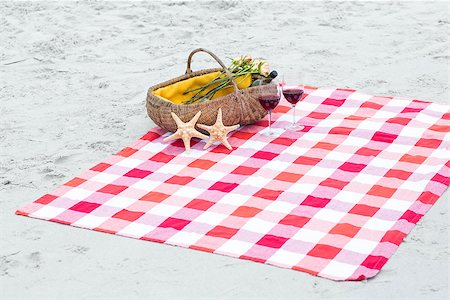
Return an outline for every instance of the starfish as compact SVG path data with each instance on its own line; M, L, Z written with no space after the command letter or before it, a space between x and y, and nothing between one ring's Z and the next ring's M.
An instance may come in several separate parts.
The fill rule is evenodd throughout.
M214 125L209 126L202 124L197 124L198 127L207 131L210 133L210 137L203 149L206 149L211 146L214 142L218 141L222 143L226 147L230 150L232 150L231 146L227 140L227 134L231 131L235 130L240 126L239 124L230 126L224 126L222 119L222 112L221 108L219 108L216 121Z
M190 141L192 137L196 137L202 139L207 139L208 137L195 129L195 125L201 114L200 110L189 122L185 123L173 112L171 112L171 116L175 121L178 128L176 132L169 136L164 139L165 142L172 140L181 139L183 140L186 151L190 150Z

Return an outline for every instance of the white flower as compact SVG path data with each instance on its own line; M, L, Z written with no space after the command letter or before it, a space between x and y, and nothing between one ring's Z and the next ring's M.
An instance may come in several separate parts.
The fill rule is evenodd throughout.
M268 76L270 72L270 68L268 63L267 62L263 62L260 68L259 74L260 73L262 75L267 77Z
M239 57L235 57L232 61L233 64L237 66L239 66L243 63L244 59L244 57L242 56L237 56Z
M242 60L242 56L238 56L232 59L232 61L233 63L238 62Z
M254 61L253 59L251 71L254 72L258 73L260 72L261 62L260 60L256 59Z

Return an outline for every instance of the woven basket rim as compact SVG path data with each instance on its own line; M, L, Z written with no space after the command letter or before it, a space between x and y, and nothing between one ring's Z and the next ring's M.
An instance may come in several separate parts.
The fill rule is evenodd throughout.
M194 72L194 71L189 74L184 74L175 78L168 80L150 87L148 90L147 95L148 97L152 97L165 102L171 105L178 106L186 106L186 104L179 103L181 104L174 103L169 100L153 94L153 91L170 85L190 78L199 76L223 70L222 68L212 68L208 69L202 69ZM213 99L207 101L209 102L214 102L221 101L222 98L231 95L229 94L223 96ZM240 93L245 90L252 89L260 87L261 86L253 86L255 87L250 86L237 92ZM191 105L198 105L202 103L200 103L188 104Z

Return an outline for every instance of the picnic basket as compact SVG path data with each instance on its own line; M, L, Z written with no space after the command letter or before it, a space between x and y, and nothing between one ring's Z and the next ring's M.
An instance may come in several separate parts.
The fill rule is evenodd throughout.
M245 125L252 124L263 118L267 113L259 103L258 98L260 94L276 92L277 88L275 84L269 84L245 88L240 90L233 77L230 72L224 64L214 53L202 48L198 48L191 52L188 58L186 73L178 77L153 86L149 88L146 101L147 114L156 124L162 128L172 132L176 131L177 127L175 122L170 115L172 111L184 122L190 121L198 111L202 112L201 116L198 121L198 123L209 125L214 124L216 120L218 109L222 107L223 119L223 123L228 126L236 124ZM158 91L163 88L174 86L183 81L193 78L200 78L211 73L217 72L224 70L226 74L231 80L232 87L229 94L199 103L191 104L178 104L174 103L169 100L158 95ZM222 68L209 69L205 69L193 72L191 69L191 64L193 55L199 52L205 52L215 59Z

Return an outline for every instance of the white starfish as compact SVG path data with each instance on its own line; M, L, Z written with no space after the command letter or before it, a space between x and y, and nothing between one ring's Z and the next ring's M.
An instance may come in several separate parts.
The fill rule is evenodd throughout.
M197 124L198 127L207 131L210 133L210 137L203 149L206 149L211 146L214 142L219 141L230 150L232 150L231 146L227 140L227 135L229 132L239 128L240 124L229 126L224 126L222 119L222 112L221 108L219 108L216 121L214 125L210 126L202 124Z
M182 139L186 150L190 150L190 141L192 137L196 137L202 139L207 139L208 137L195 129L195 125L201 114L200 110L189 122L185 123L173 112L171 112L171 116L175 121L177 125L177 131L168 137L163 140L166 142L171 140Z

